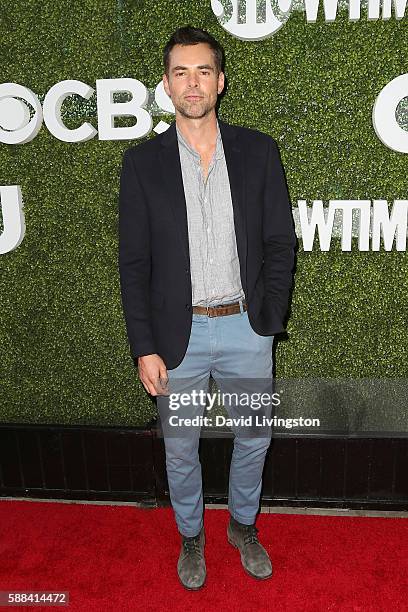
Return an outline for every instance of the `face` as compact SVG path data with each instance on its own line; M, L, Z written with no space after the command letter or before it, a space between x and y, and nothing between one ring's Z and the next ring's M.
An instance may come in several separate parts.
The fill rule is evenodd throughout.
M218 95L224 89L224 73L217 74L213 53L209 45L205 43L199 43L195 45L175 45L170 53L169 76L163 75L164 89L171 99L175 108L176 112L187 118L198 119L208 115L215 107Z

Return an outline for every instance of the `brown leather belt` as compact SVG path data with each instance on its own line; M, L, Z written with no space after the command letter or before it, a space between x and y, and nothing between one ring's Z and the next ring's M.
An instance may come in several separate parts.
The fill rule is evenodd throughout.
M223 316L240 313L240 303L238 302L225 305L211 306L206 307L204 306L193 306L192 310L194 314L199 314L206 315L210 317ZM244 300L242 303L243 310L247 311L247 306Z

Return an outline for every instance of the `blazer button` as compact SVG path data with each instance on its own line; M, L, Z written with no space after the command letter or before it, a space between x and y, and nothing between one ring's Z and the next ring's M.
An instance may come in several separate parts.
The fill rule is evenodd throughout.
M191 306L188 304L187 303L185 307L186 309L187 310L191 310Z

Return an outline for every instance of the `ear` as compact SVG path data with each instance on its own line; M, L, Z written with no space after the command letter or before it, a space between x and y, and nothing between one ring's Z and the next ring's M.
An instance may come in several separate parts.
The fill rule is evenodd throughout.
M164 73L162 78L163 82L164 89L166 93L169 97L171 97L170 94L169 86L168 82L167 75Z
M218 86L217 91L219 95L222 91L223 91L225 82L225 76L223 72L220 72L218 76Z

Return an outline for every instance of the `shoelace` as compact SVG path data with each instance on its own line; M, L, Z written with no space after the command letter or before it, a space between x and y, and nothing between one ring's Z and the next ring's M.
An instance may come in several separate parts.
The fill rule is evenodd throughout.
M257 537L258 528L253 525L249 525L244 528L244 543L245 545L253 543L259 543L258 536Z
M202 556L202 552L200 546L199 538L195 538L191 539L186 539L182 542L187 553L195 552L201 556Z

